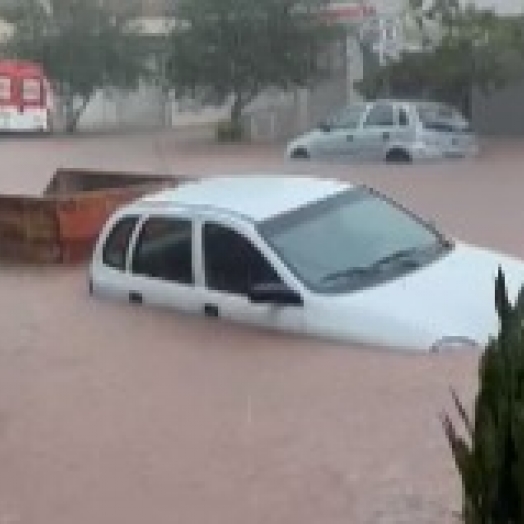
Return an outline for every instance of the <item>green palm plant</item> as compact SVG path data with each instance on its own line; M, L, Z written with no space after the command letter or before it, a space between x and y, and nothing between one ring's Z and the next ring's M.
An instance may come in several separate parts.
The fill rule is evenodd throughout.
M458 433L448 413L443 415L442 421L463 486L463 519L466 524L520 524L524 522L524 297L522 290L514 305L509 301L503 272L499 270L496 282L495 301L500 323L499 335L489 342L482 357L479 372L480 384L474 407L474 419L471 420L456 393L452 392L455 405L465 428L465 436Z

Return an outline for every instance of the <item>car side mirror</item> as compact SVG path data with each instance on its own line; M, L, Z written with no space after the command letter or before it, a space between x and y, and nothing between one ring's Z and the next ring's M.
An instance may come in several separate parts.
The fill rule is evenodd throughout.
M322 131L327 133L331 132L332 128L332 126L329 122L325 121L318 123L318 128Z
M303 305L303 300L299 293L280 282L267 283L261 283L253 285L249 290L248 295L249 300L254 303L269 304L289 306L299 306Z

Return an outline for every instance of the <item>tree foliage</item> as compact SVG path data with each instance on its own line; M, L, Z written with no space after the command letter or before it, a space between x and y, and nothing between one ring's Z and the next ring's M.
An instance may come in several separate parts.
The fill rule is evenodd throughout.
M21 7L21 3L17 0L0 0L0 9L2 16L4 20L10 23L15 21L20 18Z
M144 70L139 36L127 28L131 13L116 14L109 11L103 2L92 0L19 0L18 10L14 18L15 34L3 51L7 56L32 60L42 64L53 85L55 93L63 106L67 129L73 132L85 107L97 89L110 86L125 88L134 87Z
M401 59L375 71L362 82L361 89L368 96L386 95L399 96L421 96L438 98L461 108L467 116L471 116L471 97L473 89L477 88L487 94L524 77L524 25L522 19L515 17L500 17L490 10L479 10L472 4L465 4L457 0L432 0L429 5L423 0L410 0L410 13L422 33L421 52L403 54ZM439 40L435 41L435 27L438 27Z
M466 437L461 437L447 414L443 417L443 423L463 485L463 517L466 524L516 524L524 522L524 294L522 290L514 306L508 299L504 276L500 270L496 283L495 297L496 307L500 321L499 335L487 345L480 364L480 388L475 401L474 422L470 419L456 394L453 395L457 409L466 429Z
M168 66L168 77L178 96L200 96L205 101L225 102L231 95L233 100L231 112L231 122L238 122L243 109L262 91L269 87L286 88L303 85L321 74L322 67L319 59L337 33L322 15L325 0L179 0L176 9L176 18L179 22L171 37L171 51Z

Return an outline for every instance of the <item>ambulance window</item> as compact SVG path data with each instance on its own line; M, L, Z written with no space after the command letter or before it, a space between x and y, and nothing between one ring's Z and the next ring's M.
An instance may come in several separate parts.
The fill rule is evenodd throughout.
M0 101L9 101L11 98L11 78L10 78L6 76L0 76Z
M22 98L24 102L35 103L40 102L42 95L42 85L40 79L28 78L24 78L22 84Z

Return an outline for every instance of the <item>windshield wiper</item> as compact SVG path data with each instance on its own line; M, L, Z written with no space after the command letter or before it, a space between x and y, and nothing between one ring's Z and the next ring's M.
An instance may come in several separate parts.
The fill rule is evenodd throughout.
M419 256L427 253L429 249L433 250L435 246L427 246L423 247L419 247L400 250L396 251L377 260L370 265L371 268L376 268L393 263L399 262L403 265L407 265L415 267L419 267L420 263Z
M342 278L346 279L372 276L384 270L386 266L397 263L406 268L418 268L422 263L419 257L428 253L428 251L435 249L437 245L419 247L400 250L387 255L377 260L368 266L357 266L333 272L326 275L322 278L322 282L328 282L338 280Z
M326 275L322 278L322 282L328 283L326 282L335 281L344 278L364 277L372 275L380 271L380 267L369 266L361 267L351 267L346 269L340 270L330 273Z

